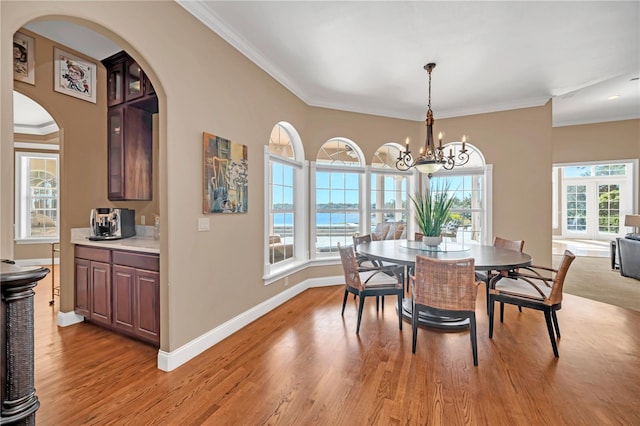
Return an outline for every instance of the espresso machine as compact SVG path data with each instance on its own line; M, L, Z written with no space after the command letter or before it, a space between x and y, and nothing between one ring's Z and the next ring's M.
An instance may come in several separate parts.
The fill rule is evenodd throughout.
M114 240L131 237L136 235L135 228L135 210L123 208L97 208L91 210L90 221L90 235L89 240Z

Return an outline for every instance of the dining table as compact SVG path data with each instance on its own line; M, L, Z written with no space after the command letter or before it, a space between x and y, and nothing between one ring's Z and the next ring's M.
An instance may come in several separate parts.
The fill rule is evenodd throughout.
M446 241L437 246L427 246L422 241L402 240L384 240L358 244L357 251L369 258L388 263L404 266L405 274L400 278L403 283L408 283L410 273L415 265L417 255L446 260L473 258L476 271L492 271L509 270L524 267L531 265L532 259L530 255L522 252L487 245ZM447 317L426 312L421 312L417 322L420 326L436 328L446 331L456 331L468 329L470 320L453 317ZM412 315L412 297L404 297L401 314L405 320L411 321Z

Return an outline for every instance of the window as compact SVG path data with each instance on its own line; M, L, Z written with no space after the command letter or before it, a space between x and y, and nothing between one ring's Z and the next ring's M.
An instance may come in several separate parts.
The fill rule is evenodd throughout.
M389 143L380 147L373 156L370 177L370 192L371 196L370 207L370 228L372 233L375 229L376 225L383 222L407 222L407 200L409 177L413 174L399 171L395 166L395 162L400 152L400 146L393 143Z
M621 221L625 214L629 214L633 211L634 199L634 171L637 166L637 160L619 160L614 163L604 162L589 164L574 164L563 166L555 166L559 177L559 187L562 191L559 205L555 205L554 216L561 218L562 234L563 238L574 238L604 240L609 240L622 235L624 231Z
M296 268L299 264L307 259L307 220L306 208L307 168L304 159L302 144L296 131L289 123L281 122L273 127L269 140L269 144L265 148L265 181L267 185L265 192L265 230L265 277L267 283L277 279L283 274Z
M338 242L344 245L352 244L352 235L361 231L361 220L363 213L364 200L362 199L364 179L363 154L357 145L350 141L340 138L328 140L320 149L316 161L313 165L312 184L315 189L312 202L315 209L314 218L315 222L312 228L312 237L315 244L314 256L336 252Z
M463 166L456 166L450 171L442 170L433 175L430 181L431 187L442 187L441 179L447 182L454 201L450 212L449 221L444 235L456 242L478 244L492 244L490 227L491 219L489 204L485 202L491 187L491 167L485 165L483 156L476 148L467 143L466 146L469 151L470 158L468 163ZM445 152L449 147L455 151L460 148L461 143L456 142L445 146Z
M58 154L50 153L16 152L16 215L16 241L54 241L59 239L58 211L59 207L58 196L59 158Z

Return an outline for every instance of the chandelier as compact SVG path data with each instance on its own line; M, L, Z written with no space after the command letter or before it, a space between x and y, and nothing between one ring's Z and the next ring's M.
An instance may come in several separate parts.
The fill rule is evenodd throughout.
M417 158L413 158L409 146L409 138L406 139L405 146L405 150L400 152L396 162L396 168L400 170L405 171L414 167L421 173L429 174L434 173L443 168L450 171L455 166L460 166L466 164L470 158L466 146L466 136L462 136L462 148L454 155L453 148L449 149L448 155L445 155L442 144L442 133L439 133L438 140L438 146L435 145L433 134L433 124L435 120L433 116L433 112L431 108L431 74L436 65L435 63L429 63L423 67L428 72L428 108L426 116L426 127L427 129L425 147L420 148L420 153Z

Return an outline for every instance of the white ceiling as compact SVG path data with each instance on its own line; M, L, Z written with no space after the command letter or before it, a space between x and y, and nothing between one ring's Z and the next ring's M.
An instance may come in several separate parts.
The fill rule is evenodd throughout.
M474 2L400 1L378 2L314 1L224 1L178 0L178 3L308 104L312 105L413 120L423 120L427 102L427 75L422 67L428 62L438 63L432 75L432 106L435 118L441 118L541 105L553 97L553 125L557 126L640 118L640 2L584 1L560 2ZM45 21L28 24L29 29L98 59L103 59L119 49L108 40L83 27L60 21ZM614 94L620 98L608 100Z

